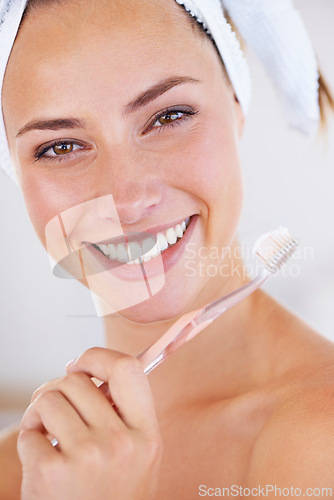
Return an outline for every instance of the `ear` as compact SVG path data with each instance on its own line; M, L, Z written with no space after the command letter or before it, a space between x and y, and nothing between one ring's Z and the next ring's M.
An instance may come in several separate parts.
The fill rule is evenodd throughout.
M235 94L234 96L234 106L236 121L238 133L238 137L239 139L242 137L245 123L245 116L242 109L238 99Z

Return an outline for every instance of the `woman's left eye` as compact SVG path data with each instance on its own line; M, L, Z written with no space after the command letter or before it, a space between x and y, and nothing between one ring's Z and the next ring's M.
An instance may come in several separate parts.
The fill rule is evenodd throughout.
M158 126L158 124L163 125L168 125L175 122L176 121L181 119L184 115L184 113L175 111L174 111L167 113L158 118L153 126Z
M150 125L146 128L144 133L150 130L155 129L162 129L168 127L172 127L178 125L182 122L187 120L192 116L197 114L198 112L188 106L181 109L166 109L162 111L153 117L150 122Z

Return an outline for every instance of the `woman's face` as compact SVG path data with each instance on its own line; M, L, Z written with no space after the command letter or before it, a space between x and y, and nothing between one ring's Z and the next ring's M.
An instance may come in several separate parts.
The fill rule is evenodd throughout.
M167 229L196 214L185 234L169 252L165 268L165 286L148 300L123 310L121 314L133 320L147 322L173 317L191 306L195 299L205 301L222 280L221 276L209 277L204 268L211 263L206 259L202 263L202 272L193 272L201 260L197 252L203 247L224 248L233 242L240 215L242 200L242 187L237 148L242 126L241 110L226 79L221 62L210 40L195 33L183 11L173 0L153 0L103 2L99 0L76 0L62 6L52 2L45 7L31 10L23 23L9 60L3 88L3 110L11 153L30 217L40 240L46 245L45 231L48 223L64 212L68 215L67 233L72 248L77 249L86 244L108 241L116 227L124 233L146 231L153 233ZM189 254L183 241L188 231L193 265L187 265ZM138 273L139 266L126 266L128 273ZM133 285L129 274L124 282L128 288ZM56 230L53 243L57 247ZM103 293L110 293L108 286Z

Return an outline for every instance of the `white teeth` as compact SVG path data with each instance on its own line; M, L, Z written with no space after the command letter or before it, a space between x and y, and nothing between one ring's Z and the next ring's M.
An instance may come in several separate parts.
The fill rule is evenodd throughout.
M100 247L103 252L106 256L110 254L110 251L107 245L101 245Z
M142 254L142 250L141 245L137 242L130 242L128 246L128 254L130 261L141 258Z
M177 237L181 238L183 236L183 232L184 232L182 229L180 224L178 224L175 229L176 235Z
M171 245L175 244L177 240L177 236L175 230L172 228L171 228L166 231L166 238L169 244Z
M156 237L156 241L151 237L147 238L140 243L135 241L131 242L127 245L120 243L116 246L113 244L105 245L107 244L97 245L102 252L106 256L111 260L114 260L131 265L136 264L140 264L140 262L147 262L163 252L168 248L176 243L178 239L182 238L184 233L189 225L191 217L188 218L174 227L168 229L164 232L157 233Z
M147 262L158 255L160 253L159 250L158 246L154 240L153 238L148 238L144 240L142 244L144 256L143 254L143 262Z
M153 238L149 237L142 242L142 247L144 255L145 254L149 253L155 245L155 240L154 242Z
M110 255L110 259L116 259L117 257L117 252L115 246L116 245L110 244L107 246L109 247Z
M163 233L158 233L157 236L157 241L160 252L162 252L168 248L168 243L166 238Z
M118 244L117 247L117 259L121 262L125 262L128 260L128 256L127 251L124 245L122 244Z

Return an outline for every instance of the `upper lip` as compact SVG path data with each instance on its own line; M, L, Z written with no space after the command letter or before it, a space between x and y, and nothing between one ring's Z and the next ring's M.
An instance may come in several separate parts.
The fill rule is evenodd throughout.
M137 230L138 233L142 232L143 233L158 234L156 233L163 232L168 229L176 226L186 220L187 218L192 216L191 214L180 219L175 222L173 222L147 229L143 230Z
M151 235L155 235L168 229L176 226L184 221L189 217L192 217L192 214L181 219L179 219L175 222L168 223L163 225L156 226L148 229L127 231L123 234L109 239L92 243L93 242L83 242L84 245L89 245L91 244L100 245L107 244L105 245L112 244L125 243L129 241L137 241L139 242L145 239Z

